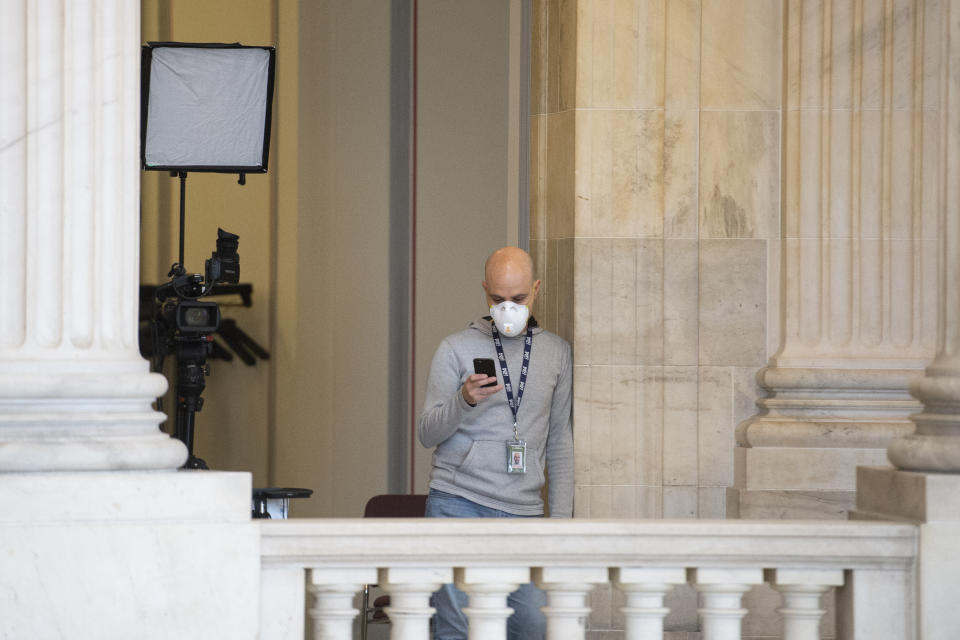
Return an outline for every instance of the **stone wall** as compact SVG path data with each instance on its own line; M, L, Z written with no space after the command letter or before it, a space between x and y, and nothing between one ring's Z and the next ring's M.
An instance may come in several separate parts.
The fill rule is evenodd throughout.
M754 401L760 394L754 377L778 345L781 61L783 10L780 0L739 2L639 0L635 2L534 2L532 111L531 244L546 285L538 315L575 345L576 515L586 517L725 517L726 488L734 484L735 427L755 412Z

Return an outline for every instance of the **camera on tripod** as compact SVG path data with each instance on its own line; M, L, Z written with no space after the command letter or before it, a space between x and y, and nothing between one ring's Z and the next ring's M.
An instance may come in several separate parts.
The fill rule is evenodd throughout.
M175 436L186 444L189 453L186 468L207 468L205 461L193 455L193 443L195 415L203 406L202 394L209 368L206 362L213 350L212 334L218 330L220 323L220 309L216 302L199 300L199 298L212 294L217 284L237 284L239 280L238 236L219 228L216 249L205 264L205 274L188 274L182 264L175 263L168 274L171 280L155 289L153 303L154 308L148 317L152 318L141 337L141 353L152 360L155 370L161 370L165 358L170 355L176 356L177 369L175 392L176 396Z

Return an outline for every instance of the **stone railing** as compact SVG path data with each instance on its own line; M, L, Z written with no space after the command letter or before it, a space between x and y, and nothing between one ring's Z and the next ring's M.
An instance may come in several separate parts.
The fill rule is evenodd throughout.
M507 593L531 579L547 592L548 640L584 639L590 589L609 582L625 594L625 639L650 640L663 638L664 596L676 585L690 583L700 594L700 626L703 640L731 640L741 638L742 596L754 585L766 582L782 594L783 640L819 639L820 596L835 586L837 635L839 639L914 640L914 580L917 534L913 525L878 522L724 520L720 521L526 520L323 519L315 520L262 521L261 638L303 638L307 628L315 640L344 640L352 638L356 595L364 584L376 583L390 595L391 639L422 640L429 638L430 595L441 583L455 581L469 596L470 639L499 640L506 637Z

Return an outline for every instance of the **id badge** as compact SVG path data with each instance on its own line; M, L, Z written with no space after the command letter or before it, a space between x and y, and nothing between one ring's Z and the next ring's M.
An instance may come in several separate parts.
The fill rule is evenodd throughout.
M506 442L507 448L507 474L522 474L526 473L526 443L522 440L511 440Z

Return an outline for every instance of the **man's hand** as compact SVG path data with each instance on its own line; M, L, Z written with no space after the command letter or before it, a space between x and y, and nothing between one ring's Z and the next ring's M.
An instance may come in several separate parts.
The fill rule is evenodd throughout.
M481 373L469 375L461 388L461 393L465 401L473 407L480 401L494 394L503 389L503 384L487 387L482 386L492 382L496 382L496 378Z

